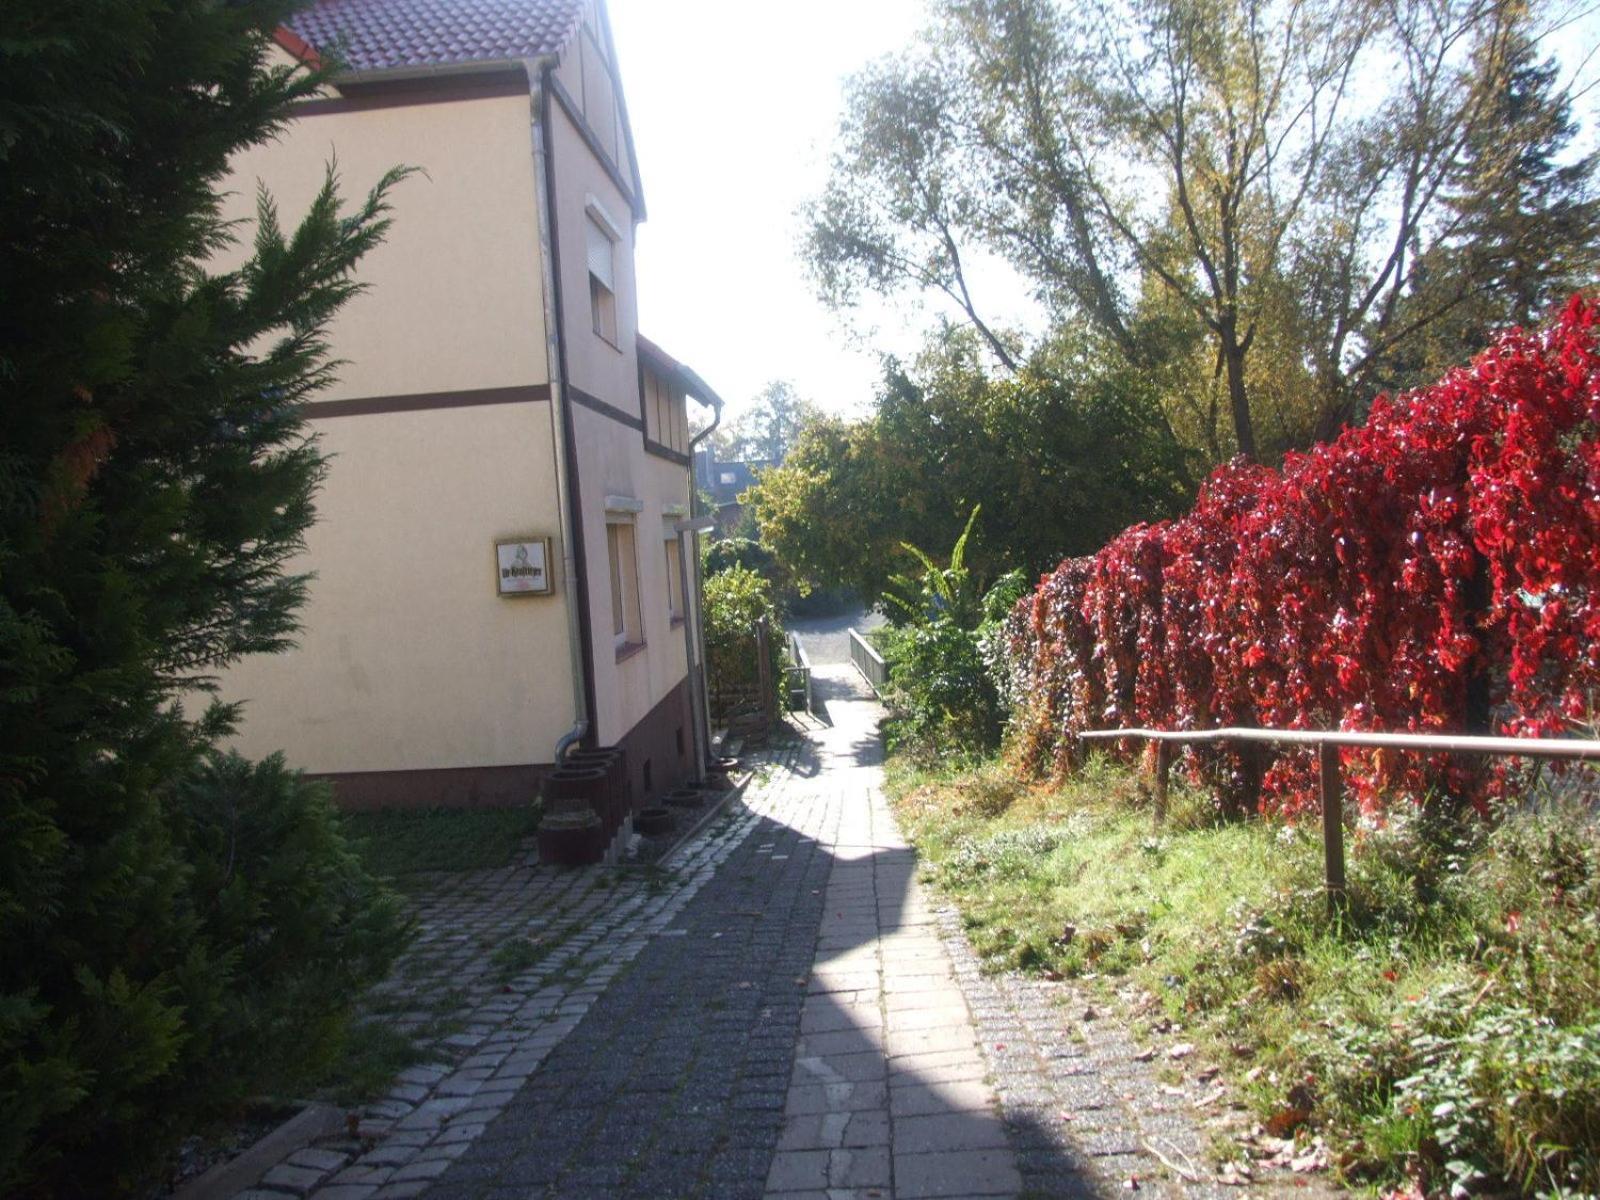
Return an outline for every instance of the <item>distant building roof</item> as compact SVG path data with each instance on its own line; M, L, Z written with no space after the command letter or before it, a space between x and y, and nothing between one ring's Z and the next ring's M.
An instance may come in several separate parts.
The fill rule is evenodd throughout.
M350 70L369 70L536 57L557 52L570 40L582 16L584 0L318 0L289 19L289 28L312 47L325 53L337 48Z
M739 495L756 483L758 472L778 465L770 460L756 460L729 462L716 461L708 452L701 466L700 478L701 486L710 493L718 507L737 503Z

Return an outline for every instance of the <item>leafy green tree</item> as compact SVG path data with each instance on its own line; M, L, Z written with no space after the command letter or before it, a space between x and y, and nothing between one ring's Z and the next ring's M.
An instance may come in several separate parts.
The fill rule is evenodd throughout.
M714 709L726 714L746 696L762 704L757 627L764 620L770 631L768 642L770 676L774 688L781 683L784 639L771 584L759 572L734 563L709 576L704 582L704 600L708 687Z
M1600 199L1594 187L1600 151L1572 157L1571 145L1578 132L1569 92L1562 87L1555 59L1542 60L1525 13L1499 37L1482 39L1474 48L1471 79L1489 117L1467 138L1444 195L1447 234L1419 266L1417 287L1402 301L1399 321L1408 322L1432 310L1443 314L1386 358L1382 382L1393 391L1427 384L1484 349L1497 331L1510 326L1533 327L1575 291L1592 286L1600 275Z
M769 383L731 425L713 434L719 459L726 462L745 461L781 462L804 427L819 416L819 411L814 404L802 397L789 382L778 380Z
M328 834L327 797L296 780L206 776L212 745L236 714L203 698L210 673L246 654L280 650L292 636L306 580L285 570L309 523L323 460L301 426L301 402L333 377L325 339L330 318L359 289L350 272L385 231L389 177L350 212L341 208L332 173L301 223L287 234L263 193L252 255L237 271L206 266L232 239L216 198L234 153L273 137L292 103L321 85L316 74L269 65L270 36L290 7L276 0L93 0L72 4L17 0L0 31L0 1193L105 1196L135 1187L185 1129L264 1082L298 1030L280 1018L255 1030L242 995L305 968L256 956L259 948L324 946L306 965L345 956L302 1031L343 1016L352 982L380 972L398 945L395 912ZM305 867L290 893L272 898L251 881L294 876L296 861ZM275 851L247 857L240 823L269 823L255 842ZM198 847L210 829L229 849L215 859ZM197 787L223 808L204 817Z
M1131 521L1156 518L1181 508L1193 489L1189 458L1163 421L1154 381L1106 357L1092 340L1062 335L1019 375L991 380L981 368L979 347L965 332L954 332L933 344L910 371L888 369L872 417L851 424L831 418L809 428L783 467L767 472L750 495L763 539L798 582L816 587L847 585L863 596L877 596L900 568L914 565L903 545L936 538L954 542L975 504L988 516L966 553L980 582L1017 568L1034 575L1049 569L1064 555L1089 552Z
M1029 356L984 320L969 288L966 264L978 249L1002 254L1029 280L1057 324L1089 324L1137 369L1170 366L1211 373L1226 422L1226 440L1211 434L1217 452L1263 458L1263 362L1282 384L1299 371L1310 381L1312 420L1280 411L1280 426L1325 436L1354 415L1381 378L1383 361L1449 313L1452 301L1406 306L1454 230L1445 200L1468 146L1494 137L1499 108L1463 59L1471 45L1498 46L1519 26L1518 0L1405 0L1389 5L1309 0L937 0L928 37L854 81L830 183L809 212L806 252L824 299L843 307L862 291L946 294L1003 366L1017 371ZM1571 228L1533 221L1520 260L1545 263L1595 241L1589 216L1578 212ZM1485 286L1494 265L1456 256L1468 286Z

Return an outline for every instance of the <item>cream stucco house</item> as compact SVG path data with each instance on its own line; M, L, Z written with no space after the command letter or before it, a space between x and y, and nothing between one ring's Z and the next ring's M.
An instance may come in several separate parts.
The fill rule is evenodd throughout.
M311 424L332 460L304 565L315 573L298 650L246 661L223 678L223 698L247 702L239 748L252 755L283 749L292 764L331 779L348 806L498 804L528 800L559 750L574 741L626 748L635 797L654 795L691 773L703 738L694 682L696 594L688 403L721 404L699 378L637 332L633 234L646 213L603 0L316 0L279 34L283 54L305 61L335 49L348 69L323 97L304 103L284 136L236 161L231 214L249 220L258 179L288 214L304 208L332 159L352 194L398 163L422 169L396 189L393 230L360 270L370 289L347 306L333 334L340 383L310 407Z

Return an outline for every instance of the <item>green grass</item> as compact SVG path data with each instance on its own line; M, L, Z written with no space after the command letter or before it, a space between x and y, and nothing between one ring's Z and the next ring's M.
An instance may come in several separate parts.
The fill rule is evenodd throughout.
M495 977L500 982L506 982L528 971L546 957L560 943L556 941L545 942L533 940L525 937L514 937L499 945L490 956L490 962L495 968Z
M348 1031L340 1055L314 1083L314 1096L342 1106L353 1106L368 1102L384 1094L398 1073L424 1060L424 1053L411 1038L382 1023L352 1024Z
M390 810L344 814L344 825L369 869L381 877L400 880L420 872L444 871L449 872L508 866L523 840L536 829L539 811L532 806L507 809L478 809Z
M1226 1071L1262 1118L1325 1133L1348 1180L1388 1187L1418 1172L1435 1192L1492 1186L1545 1194L1600 1191L1600 842L1593 813L1571 804L1532 805L1493 825L1397 815L1384 829L1364 828L1350 844L1350 906L1343 920L1330 920L1323 901L1319 831L1263 822L1221 824L1202 795L1175 788L1169 825L1157 833L1134 776L1102 762L1063 787L1025 785L994 765L966 773L931 774L891 759L890 794L936 885L956 900L975 948L994 966L1089 979L1111 997L1131 985L1148 995L1142 1019L1177 1019Z

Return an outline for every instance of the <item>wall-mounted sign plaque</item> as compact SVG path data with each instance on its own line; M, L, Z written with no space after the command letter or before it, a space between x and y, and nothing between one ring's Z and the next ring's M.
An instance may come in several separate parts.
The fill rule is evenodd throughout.
M504 595L549 594L552 590L550 567L551 540L547 536L496 542L498 593Z

